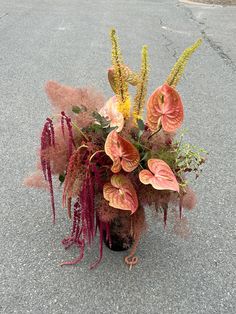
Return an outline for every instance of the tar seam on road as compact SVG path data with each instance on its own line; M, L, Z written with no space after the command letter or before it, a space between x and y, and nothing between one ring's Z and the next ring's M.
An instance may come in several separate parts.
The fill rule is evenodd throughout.
M191 9L188 7L184 5L181 5L181 8L182 6L189 17L198 27L201 33L203 38L209 45L218 55L228 66L230 66L233 71L236 72L236 65L232 59L224 52L223 48L208 36L205 30L205 23L203 22L199 22L194 16ZM202 26L203 24L204 28Z

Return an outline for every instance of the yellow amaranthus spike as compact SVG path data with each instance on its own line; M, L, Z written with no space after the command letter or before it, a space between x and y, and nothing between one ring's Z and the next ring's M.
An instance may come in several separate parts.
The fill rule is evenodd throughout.
M172 69L170 74L167 79L166 82L169 86L171 86L175 88L179 81L184 71L186 65L191 56L197 49L202 43L202 39L198 39L193 45L184 50L184 51L179 58Z
M120 112L124 115L124 118L129 118L130 114L130 103L128 89L128 84L126 81L126 76L124 64L123 60L118 41L118 38L115 29L112 29L110 34L112 45L112 65L114 70L114 74L115 86L116 94L119 104L118 108Z
M140 79L138 84L137 87L136 95L134 99L134 104L133 113L134 123L137 124L137 120L142 118L144 105L145 105L146 96L147 92L148 74L149 70L148 57L148 53L147 46L143 46L142 51L141 67L140 74Z

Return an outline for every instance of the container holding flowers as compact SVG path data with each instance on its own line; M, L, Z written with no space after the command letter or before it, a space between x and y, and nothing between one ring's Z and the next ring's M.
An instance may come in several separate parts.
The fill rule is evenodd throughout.
M46 91L53 107L53 116L47 119L42 130L39 162L37 166L38 170L24 181L29 186L48 188L50 192L53 217L55 223L55 209L53 183L53 177L57 176L63 186L62 201L63 207L67 208L68 216L72 221L71 233L62 242L66 249L75 244L79 249L79 256L71 261L63 262L62 266L76 264L83 258L86 245L91 246L97 232L99 233L99 258L90 268L96 267L103 257L103 244L114 250L130 249L129 255L125 259L125 263L131 266L136 264L138 259L135 255L140 238L146 227L145 210L150 210L148 205L154 205L155 210L162 214L165 225L170 209L177 206L180 214L176 215L176 222L181 222L183 208L192 208L195 204L195 197L186 180L186 173L193 172L198 175L205 160L204 151L182 141L175 139L176 131L181 127L184 117L184 107L176 86L192 53L200 46L201 40L185 50L176 63L166 81L152 93L146 101L149 69L148 49L145 45L142 50L140 71L136 74L124 63L114 28L111 32L112 52L112 65L108 72L108 79L114 94L107 102L101 93L89 88L71 88L50 80L46 85ZM130 84L136 88L136 93L132 101L129 91ZM146 109L146 118L143 117Z

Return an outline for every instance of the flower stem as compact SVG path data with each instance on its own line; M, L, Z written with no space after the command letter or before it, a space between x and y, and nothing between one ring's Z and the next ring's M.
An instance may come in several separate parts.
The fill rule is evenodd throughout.
M162 126L160 126L157 130L148 137L148 140L154 135L158 133L162 128Z
M84 137L88 142L89 140L89 138L83 133L85 132L81 132L83 131L73 122L72 121L72 126Z
M102 152L106 152L103 150L99 150L97 151L91 155L90 159L89 157L89 162L91 162L92 158L98 153Z

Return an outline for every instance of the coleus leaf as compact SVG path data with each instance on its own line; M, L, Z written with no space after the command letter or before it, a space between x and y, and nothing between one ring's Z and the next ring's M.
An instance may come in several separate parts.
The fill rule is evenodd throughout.
M142 170L139 174L139 178L142 183L146 185L150 184L152 185L154 189L161 190L170 190L174 191L179 192L179 185L174 174L169 166L163 160L157 159L149 159L148 162L148 168L151 170Z
M161 86L155 90L148 100L147 109L147 123L150 130L154 132L158 130L161 125L165 132L175 132L181 125L183 121L184 115L183 107L182 102L180 96L176 90L165 83Z
M134 187L130 180L124 175L120 174L116 174L111 177L111 182L109 183L104 184L103 191L103 195L106 200L109 201L109 206L119 209L124 210L130 210L132 214L133 213L137 210L138 206L138 200L136 192Z
M114 130L108 134L105 144L105 151L108 156L112 159L113 163L112 169L111 167L112 172L117 173L122 169L127 172L131 172L138 166L140 159L139 153L135 146L133 144L126 140L122 137Z

